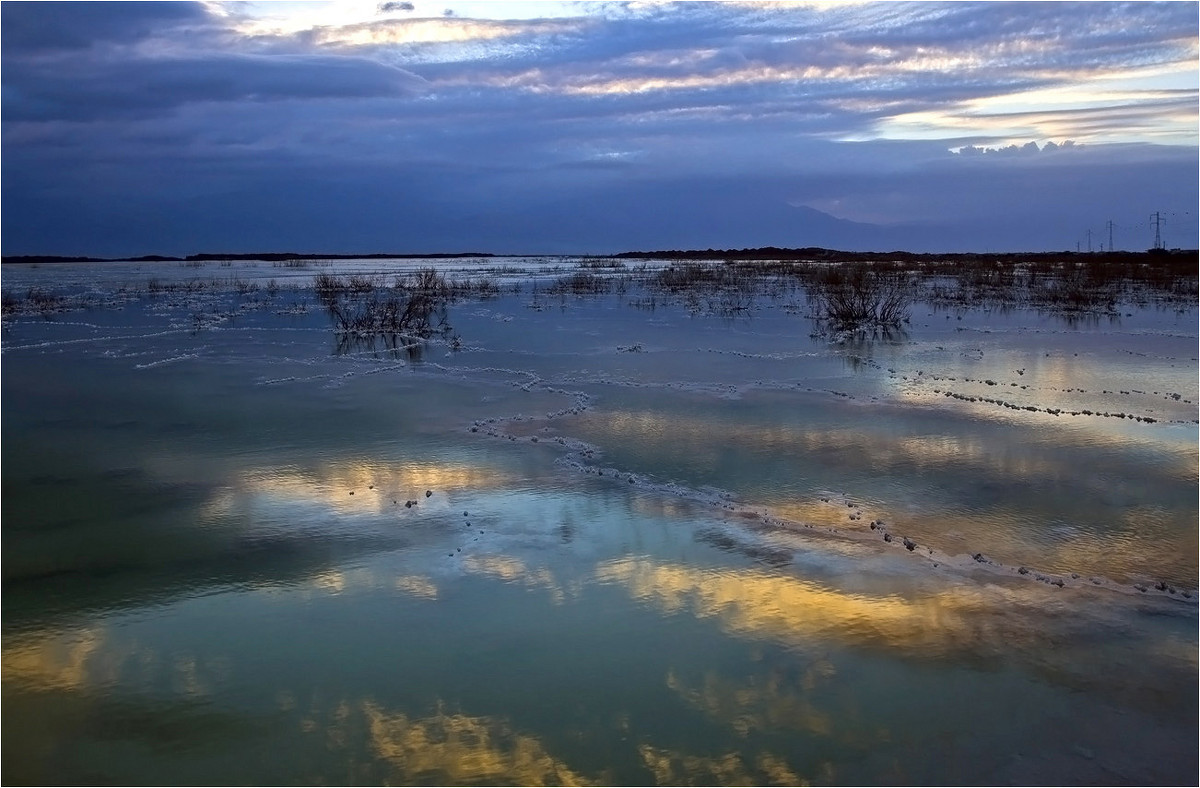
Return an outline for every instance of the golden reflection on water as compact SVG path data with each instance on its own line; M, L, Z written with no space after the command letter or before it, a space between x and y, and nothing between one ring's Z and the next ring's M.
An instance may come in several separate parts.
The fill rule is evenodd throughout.
M897 403L922 407L945 408L974 420L1001 424L1027 430L1032 442L1042 442L1057 447L1127 446L1145 449L1176 451L1171 437L1162 437L1161 424L1141 426L1132 416L1150 417L1159 421L1190 422L1197 416L1193 407L1182 408L1153 396L1148 403L1145 397L1132 401L1094 395L1086 399L1072 398L1070 394L1050 392L1027 400L1008 393L1009 388L976 383L951 383L933 387L897 389L894 393ZM1027 405L1042 408L1042 413L1004 407L986 399L1000 400L1022 408ZM1179 456L1178 461L1187 464L1183 470L1197 469L1196 457ZM1127 413L1130 419L1099 415L1104 413ZM945 391L977 399L973 400L946 396ZM1058 416L1043 411L1052 408L1062 411ZM1093 415L1084 414L1085 409L1092 411Z
M452 784L583 785L593 784L549 752L538 737L515 730L504 719L442 712L424 718L388 711L369 699L361 702L341 701L325 713L300 714L299 731L321 736L328 748L361 752L363 747L384 763L391 782ZM115 644L101 629L87 629L9 638L2 652L3 677L7 692L13 687L25 692L66 692L82 698L105 686L140 684L160 673L154 668L165 665L170 691L176 696L191 697L206 695L213 684L228 680L228 666L199 661L193 654L177 653L166 661L151 658L134 644ZM283 712L297 712L300 705L295 693L286 689L275 692L275 704ZM130 674L129 667L144 668L137 677Z
M84 693L103 687L120 685L145 686L164 680L174 694L192 698L210 696L216 686L230 675L230 664L219 656L200 661L194 654L179 652L166 655L135 642L112 637L105 628L91 627L77 630L36 633L6 638L0 657L5 685L25 691L61 691Z
M239 481L238 486L225 492L210 504L210 513L223 514L235 507L239 494L268 500L326 506L344 514L394 511L408 500L416 500L418 507L431 505L424 492L432 491L439 495L464 490L494 489L504 486L509 480L507 475L493 468L460 464L361 462L331 463L312 470L291 467L263 470L249 474Z
M798 425L766 427L752 424L714 423L709 418L698 418L677 414L619 411L605 417L604 428L621 437L621 443L638 446L666 445L694 460L717 466L723 457L727 459L732 447L739 447L750 456L766 452L771 454L820 455L848 453L868 458L873 467L909 466L931 472L946 468L961 470L964 465L986 474L1022 480L1059 473L1059 464L1023 453L1000 451L982 435L899 435L862 428L823 427L808 430Z
M905 399L920 395L921 389L910 386L920 380L927 396L933 388L950 389L969 394L983 392L987 396L1011 401L1019 397L1028 399L1028 403L1067 410L1096 409L1096 401L1115 401L1103 392L1130 391L1124 395L1126 405L1115 410L1133 411L1142 416L1150 408L1171 418L1194 418L1194 408L1153 394L1153 390L1178 385L1185 386L1179 391L1183 396L1194 400L1196 378L1176 369L1168 369L1161 360L1136 369L1118 362L1098 360L1089 353L1080 355L1008 352L990 349L985 361L960 356L947 358L940 363L936 373L940 380L932 377L907 381L892 378L893 393ZM958 408L974 404L957 400L946 403ZM988 379L994 379L996 385L986 385Z
M65 634L59 633L41 634L18 638L6 638L0 661L5 682L11 682L28 689L43 690L77 690L85 688L96 679L95 672L97 657L104 653L105 633L96 627Z
M1037 591L997 587L955 586L910 600L896 596L876 597L835 591L795 577L756 570L711 570L673 564L658 564L642 558L623 558L600 565L595 576L601 582L623 585L635 599L654 604L667 614L689 613L699 618L714 618L726 632L743 637L766 638L791 646L808 646L815 640L835 640L850 645L881 647L939 656L954 650L983 650L1010 647L1037 634L1033 628L1010 615L1018 608L1029 609L1037 601L1020 597Z
M823 502L815 489L798 495L786 491L762 492L771 513L792 522L866 534L869 521L881 516L899 533L952 555L983 552L1007 563L1026 564L1043 571L1100 574L1125 583L1149 571L1164 571L1171 582L1189 583L1194 576L1180 556L1196 553L1196 531L1181 530L1187 512L1177 512L1148 529L1145 516L1125 527L1093 519L1106 516L1105 502L1113 497L1131 502L1113 512L1128 519L1134 501L1156 494L1176 495L1178 481L1200 474L1200 455L1192 449L1166 446L1152 435L1117 436L1065 423L1047 430L1001 435L991 428L944 434L945 426L926 425L937 432L906 434L878 426L763 426L750 423L727 423L685 414L620 411L592 422L593 427L621 437L620 442L657 455L641 461L725 468L736 477L741 471L730 466L735 457L795 457L799 463L857 466L884 477L895 474L918 491L931 480L949 478L963 497L976 484L980 494L969 499L952 497L948 506L935 499L897 510L865 508L861 521L849 521L840 495ZM1153 444L1155 461L1141 478L1129 475L1132 466L1096 455L1095 448L1140 443ZM886 495L884 489L852 489L850 498ZM1064 484L1079 491L1077 497L1064 499L1053 495ZM1046 521L1064 517L1093 517L1077 524ZM1086 457L1095 464L1082 471L1078 464ZM1030 496L1031 485L1045 497Z
M425 718L412 718L402 713L388 713L371 700L362 703L362 711L367 721L371 746L378 757L386 760L391 767L396 782L430 781L446 785L493 783L537 786L550 785L586 785L591 783L549 753L538 738L514 730L504 721L488 717L441 713Z
M965 467L999 481L1056 478L1071 474L1071 459L1063 451L1094 449L1097 444L1112 444L1116 440L1105 430L1080 429L1081 420L1041 426L1037 432L1030 432L1032 446L1043 444L1051 446L1056 454L1032 453L1016 444L997 445L997 438L986 434L898 434L878 428L825 426L811 429L800 425L764 426L751 423L714 423L711 418L675 413L621 410L591 421L592 426L618 436L620 444L638 446L672 446L671 451L712 466L728 458L731 448L739 448L749 455L780 452L821 455L848 453L868 458L872 468L914 467L931 474L946 468L961 474ZM1189 477L1200 471L1200 454L1188 452L1178 453L1179 473ZM1162 441L1153 435L1140 434L1121 434L1118 443L1162 448ZM1052 439L1047 438L1045 428L1050 427Z
M734 752L715 757L697 756L643 744L637 749L645 766L654 776L657 785L684 785L693 786L716 785L811 785L810 781L795 773L782 758L764 751L751 761ZM834 772L831 764L823 763L817 780L826 783L833 781Z
M344 573L336 570L329 570L318 574L313 577L310 584L316 589L334 594L338 594L344 591L346 587L346 579Z
M1102 537L1098 539L1092 524L1041 523L1043 533L1035 540L1030 538L1028 521L1018 514L1006 510L967 516L958 508L927 504L918 511L904 511L897 520L890 511L863 505L861 521L847 521L847 508L836 498L834 504L794 499L771 504L770 513L790 522L836 529L838 533L878 541L879 535L870 531L869 521L877 517L885 518L892 533L913 538L922 548L931 547L948 556L967 556L981 551L1015 569L1022 564L1038 572L1095 574L1123 584L1145 578L1147 566L1180 583L1186 582L1187 556L1196 554L1198 534L1194 531L1165 539L1160 537L1175 528L1167 521L1171 514L1149 506L1123 511L1120 523L1105 522ZM843 551L831 540L820 548L827 552L853 552L850 544ZM804 531L816 537L824 536L819 532Z

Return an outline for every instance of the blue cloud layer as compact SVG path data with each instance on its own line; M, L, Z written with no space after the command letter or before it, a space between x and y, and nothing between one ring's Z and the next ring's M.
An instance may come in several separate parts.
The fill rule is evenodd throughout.
M1184 3L902 3L818 7L713 3L640 6L580 5L575 15L519 20L425 17L400 6L341 23L282 30L234 5L225 8L185 3L4 3L0 8L3 43L3 252L111 254L296 247L342 251L479 248L501 251L614 251L639 246L833 245L849 248L1068 248L1088 228L1112 219L1131 226L1154 210L1175 211L1176 246L1196 244L1196 6Z

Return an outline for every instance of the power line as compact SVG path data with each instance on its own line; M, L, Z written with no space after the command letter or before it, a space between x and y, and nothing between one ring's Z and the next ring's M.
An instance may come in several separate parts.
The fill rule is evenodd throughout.
M1135 236L1144 230L1154 229L1152 249L1166 249L1163 234L1163 227L1173 219L1182 217L1180 227L1186 227L1196 213L1192 211L1157 211L1149 215L1148 221L1134 221L1119 223L1112 219L1105 220L1101 231L1091 228L1085 229L1076 241L1076 253L1082 252L1085 245L1088 252L1094 252L1096 241L1103 237L1102 232L1106 229L1108 237L1107 247L1100 243L1099 251L1116 252L1116 230L1118 226L1123 230Z

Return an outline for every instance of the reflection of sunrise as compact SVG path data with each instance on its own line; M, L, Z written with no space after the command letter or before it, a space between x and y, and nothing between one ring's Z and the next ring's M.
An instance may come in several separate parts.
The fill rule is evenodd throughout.
M377 461L360 463L346 462L329 464L315 469L281 468L248 473L237 487L222 492L212 503L213 512L229 511L243 495L263 505L292 506L324 506L343 513L373 514L403 510L406 502L415 500L415 509L445 506L444 497L446 493L497 488L505 482L505 476L491 467L428 463L391 463ZM426 491L439 493L437 499L426 499Z
M392 713L367 700L360 708L368 723L373 750L392 765L399 782L406 783L436 775L437 783L458 785L492 782L535 786L546 785L586 785L590 782L550 754L537 738L515 730L503 720L460 714L441 713L433 717L413 718L401 713Z
M604 416L604 432L622 436L630 444L669 452L685 445L688 458L710 456L712 462L734 450L746 451L748 456L765 451L772 451L788 455L853 451L869 454L878 465L911 465L932 471L966 465L987 473L1021 479L1056 471L1055 465L1045 456L997 453L982 436L944 432L932 434L898 434L880 428L880 424L868 420L858 427L847 427L839 424L820 426L799 423L792 425L767 425L741 422L717 425L707 418L657 411L618 411Z
M1018 611L1042 606L1037 588L956 587L912 598L845 593L796 577L757 570L712 570L640 559L615 559L596 568L597 581L623 586L632 597L669 615L689 614L701 619L712 619L722 630L739 637L768 640L807 651L836 644L885 649L931 657L974 652L987 653L1003 645L1033 647L1040 632L1028 628Z
M5 681L36 688L82 690L100 678L97 674L97 655L105 655L105 632L101 629L86 629L71 633L53 633L28 635L20 637L7 637L3 650L3 672Z

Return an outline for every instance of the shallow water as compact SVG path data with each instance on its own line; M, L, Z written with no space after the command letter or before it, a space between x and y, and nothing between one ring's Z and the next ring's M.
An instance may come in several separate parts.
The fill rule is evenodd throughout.
M563 784L1182 783L1197 775L1197 310L1127 306L1118 318L1073 322L1024 310L939 311L918 304L903 334L865 339L816 336L798 292L736 305L648 297L634 286L602 296L551 295L546 287L566 261L479 261L521 291L452 304L448 319L461 344L440 336L411 351L379 341L340 342L308 288L317 271L387 274L430 263L342 262L299 269L251 263L5 266L3 288L89 294L90 309L6 317L3 338L3 777L6 782ZM146 282L221 281L190 292L146 291Z

